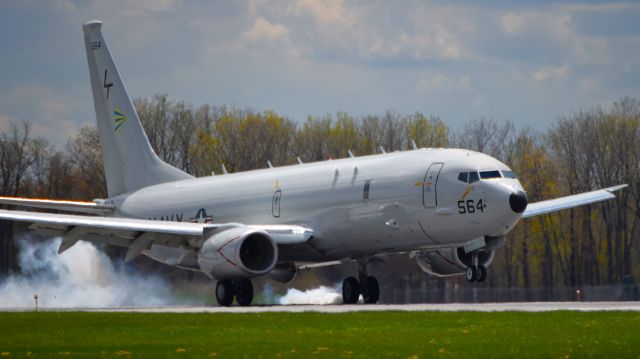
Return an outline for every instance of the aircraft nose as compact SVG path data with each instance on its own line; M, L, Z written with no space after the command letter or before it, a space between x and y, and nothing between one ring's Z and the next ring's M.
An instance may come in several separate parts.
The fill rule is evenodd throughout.
M516 213L521 213L526 209L528 202L528 200L526 194L522 191L517 191L519 192L512 193L509 198L509 203L512 210Z

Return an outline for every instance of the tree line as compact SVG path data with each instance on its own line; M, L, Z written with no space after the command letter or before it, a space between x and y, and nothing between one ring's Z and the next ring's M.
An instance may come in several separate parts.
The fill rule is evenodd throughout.
M345 112L309 117L299 124L273 111L256 111L231 107L204 105L196 107L182 101L171 101L166 94L150 98L136 99L134 103L152 146L163 160L195 176L206 176L212 173L233 172L267 167L267 160L275 166L297 163L298 159L309 162L347 157L350 150L357 155L412 149L413 140L418 147L457 147L480 151L497 158L514 169L532 202L624 183L630 184L628 189L618 192L615 200L525 220L509 234L504 248L498 250L487 283L494 286L532 288L571 287L620 283L625 276L640 275L638 235L640 220L639 173L640 157L640 100L626 97L606 109L596 107L562 116L546 131L535 131L528 127L518 127L511 121L499 121L489 118L473 119L455 130L438 117L420 113L404 114L388 111L382 115L352 116ZM33 136L28 122L11 122L9 130L0 134L0 195L85 200L106 197L106 189L97 129L93 126L84 127L70 137L65 149L57 149L42 138ZM0 220L1 239L0 272L5 274L17 269L15 245L13 239L14 224ZM411 276L420 269L407 258L405 272Z

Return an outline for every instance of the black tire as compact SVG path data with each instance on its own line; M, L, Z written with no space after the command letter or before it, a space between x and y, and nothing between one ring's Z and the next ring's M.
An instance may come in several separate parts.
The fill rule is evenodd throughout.
M367 288L366 295L363 296L364 303L370 304L374 304L378 302L380 293L379 284L376 278L372 276L368 276L367 279L367 284L366 282Z
M477 269L477 276L476 281L479 282L483 282L486 280L487 274L487 270L485 266L481 265L479 265Z
M216 293L215 291L217 301L220 306L226 307L231 305L233 301L234 295L234 288L233 284L229 281L225 280L226 281L218 281L216 288Z
M358 301L360 293L359 284L356 278L352 277L348 277L344 279L342 286L343 304L354 304Z
M247 279L242 279L244 280L239 280L236 284L236 291L235 295L236 301L240 306L249 306L253 299L253 288L251 280Z
M476 280L477 276L477 271L475 266L471 265L466 268L465 275L468 282L473 282Z

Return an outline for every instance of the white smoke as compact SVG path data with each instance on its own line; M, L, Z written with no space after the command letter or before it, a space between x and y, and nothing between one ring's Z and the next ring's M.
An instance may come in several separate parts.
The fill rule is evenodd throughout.
M156 276L146 274L140 275L122 265L115 264L92 244L81 241L61 255L56 252L62 239L35 242L23 239L18 240L20 273L12 275L0 282L0 307L34 307L34 295L38 294L38 307L53 308L88 307L147 306L177 304L167 282Z
M278 302L282 305L303 304L338 304L342 303L342 296L340 287L340 283L333 287L333 288L325 286L302 291L294 288L289 289L285 295L279 298Z

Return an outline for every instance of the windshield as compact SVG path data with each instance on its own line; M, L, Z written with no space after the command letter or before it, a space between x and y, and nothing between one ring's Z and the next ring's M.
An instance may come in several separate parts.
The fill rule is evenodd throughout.
M499 171L497 170L493 170L491 171L481 171L480 174L481 179L485 179L500 178L502 177Z
M514 172L509 170L503 170L502 173L505 178L516 179L516 176Z

